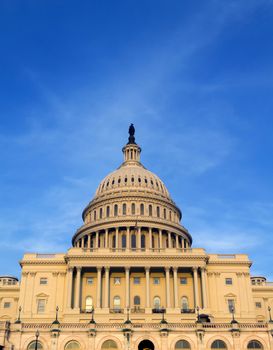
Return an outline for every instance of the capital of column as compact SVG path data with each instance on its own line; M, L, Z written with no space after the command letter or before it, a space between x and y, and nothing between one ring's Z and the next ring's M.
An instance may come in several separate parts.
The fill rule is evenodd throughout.
M103 267L96 267L97 271L101 272L102 268Z
M178 267L174 267L172 268L173 272L177 272L178 271Z
M148 272L150 271L150 267L145 267L145 271Z
M77 272L81 272L82 268L81 266L77 266L76 268Z
M193 266L192 269L194 271L198 271L198 267L197 266Z
M170 271L170 267L166 266L165 268L165 272L169 272Z

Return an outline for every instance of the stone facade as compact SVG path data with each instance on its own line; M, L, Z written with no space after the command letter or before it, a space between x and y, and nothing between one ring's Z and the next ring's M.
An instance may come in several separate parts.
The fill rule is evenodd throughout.
M21 262L22 272L20 281L8 276L0 276L0 349L40 350L131 349L171 349L273 349L273 325L270 313L273 306L273 283L267 282L264 277L250 277L251 260L244 254L208 254L203 248L192 248L192 238L188 230L181 225L182 213L172 200L168 191L162 181L140 163L140 148L130 136L128 144L123 148L124 160L121 166L102 181L97 190L94 198L83 211L83 224L72 237L72 247L65 254L25 254Z

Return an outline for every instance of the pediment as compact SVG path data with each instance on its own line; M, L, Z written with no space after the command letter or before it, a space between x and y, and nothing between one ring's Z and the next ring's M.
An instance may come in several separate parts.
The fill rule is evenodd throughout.
M229 293L225 295L225 298L235 298L236 296L236 295L232 293Z
M40 293L35 296L38 298L48 298L48 295L44 293Z

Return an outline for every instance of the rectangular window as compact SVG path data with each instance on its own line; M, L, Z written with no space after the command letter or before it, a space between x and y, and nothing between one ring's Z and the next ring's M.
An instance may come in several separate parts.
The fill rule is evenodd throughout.
M119 277L114 277L114 284L116 285L120 285L121 283L121 278Z
M236 312L235 311L235 303L234 299L228 299L228 308L230 313Z
M255 304L256 308L261 308L262 306L261 302L256 302Z
M139 285L140 283L140 277L134 277L134 284Z
M40 285L47 285L48 281L47 278L43 277L41 277L40 280Z
M228 285L232 285L233 283L232 278L226 278L225 280L225 284Z
M44 299L38 299L37 306L37 313L40 314L45 312L45 310L46 300Z
M88 277L87 279L87 283L88 285L92 285L93 283L93 278L92 277Z
M11 303L9 302L4 302L4 308L10 308L11 307Z
M187 278L183 277L181 278L180 279L180 284L182 285L186 285L187 283Z
M160 284L160 278L156 277L154 277L153 280L153 284L158 285Z

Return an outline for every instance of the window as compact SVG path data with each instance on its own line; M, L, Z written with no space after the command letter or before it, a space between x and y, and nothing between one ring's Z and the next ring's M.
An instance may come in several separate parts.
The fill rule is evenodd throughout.
M135 203L132 203L131 208L131 214L134 215L135 215Z
M249 342L247 348L248 349L263 349L263 348L262 344L258 341L257 340L253 340Z
M126 215L126 204L124 203L122 207L123 216L124 215Z
M159 309L161 305L160 297L156 296L155 298L154 296L153 302L154 308Z
M143 215L144 215L144 204L141 204L140 207L140 214Z
M191 349L189 342L185 340L180 340L176 343L175 348L176 349Z
M79 350L81 348L79 343L78 342L73 340L73 341L68 342L65 346L65 350Z
M121 283L121 278L119 277L114 277L114 285L120 285Z
M93 281L93 277L88 277L87 279L87 283L88 285L92 285L94 280Z
M152 216L152 205L149 205L148 209L149 213L149 216Z
M154 277L153 280L153 284L158 285L160 284L160 278L156 277Z
M103 209L101 207L99 211L100 219L102 219L103 215Z
M43 277L41 278L40 279L40 285L47 285L48 281L47 278Z
M135 296L134 299L134 304L135 306L139 306L140 304L140 297L139 296Z
M157 217L160 217L160 207L157 206L157 210L156 208L157 212Z
M46 300L44 299L38 299L37 306L37 312L38 314L46 312L45 311Z
M261 302L256 302L255 304L256 308L261 308L262 306Z
M126 236L124 233L122 236L122 248L124 248L125 250L126 246Z
M114 216L117 216L118 214L118 206L116 203L114 206Z
M230 313L236 312L235 311L235 303L234 299L228 299L228 308Z
M188 298L184 296L181 298L181 306L182 310L188 310L189 308L188 302Z
M4 302L4 308L10 308L11 307L11 303L9 302Z
M36 348L36 341L33 341L28 345L27 349L30 350L35 350ZM37 344L37 350L42 350L43 348L42 344L38 341Z
M141 236L141 248L145 248L145 236L143 233Z
M113 300L113 303L114 309L120 309L120 303L121 305L120 298L119 296L115 296Z
M212 343L211 348L212 349L223 349L223 350L227 349L227 347L224 341L220 340L216 340Z
M134 277L134 284L139 285L140 283L140 277Z
M116 248L116 237L117 236L113 235L112 240L112 248Z
M132 249L136 249L136 236L137 235L133 234L131 236L131 247Z
M186 285L187 283L187 278L185 277L181 277L180 280L180 284L182 285Z
M91 312L93 308L93 300L91 296L87 296L85 302L85 308L88 313L88 311Z
M108 349L106 350L118 349L118 347L115 341L111 340L106 340L102 345L101 349L104 350L105 350Z
M106 217L109 217L110 215L110 208L108 205L106 208Z
M226 278L225 280L225 284L228 285L232 285L233 283L232 278Z
M166 219L166 209L164 207L163 214L164 219Z
M94 211L94 222L96 219L96 211Z

